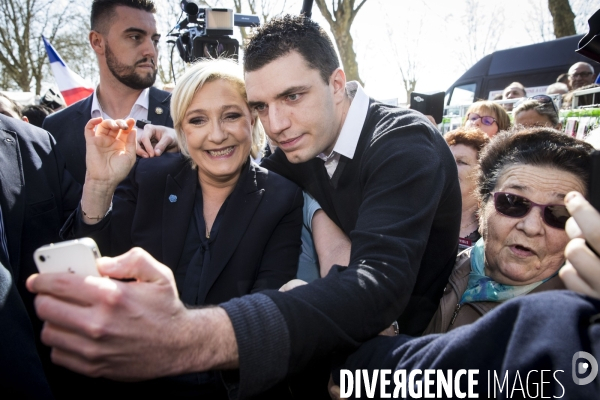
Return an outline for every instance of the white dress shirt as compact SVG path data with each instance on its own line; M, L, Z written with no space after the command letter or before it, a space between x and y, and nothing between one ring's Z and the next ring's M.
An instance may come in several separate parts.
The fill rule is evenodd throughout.
M346 84L346 90L352 101L341 130L332 152L328 155L322 153L317 156L325 162L324 164L330 178L333 176L339 162L341 154L349 159L353 158L366 117L369 106L369 98L359 83L355 81L351 81Z
M149 88L145 88L140 94L126 118L132 118L136 120L148 119L149 97ZM93 98L91 110L91 117L96 118L101 116L104 119L115 119L110 116L104 112L100 103L97 96L97 88L93 94Z

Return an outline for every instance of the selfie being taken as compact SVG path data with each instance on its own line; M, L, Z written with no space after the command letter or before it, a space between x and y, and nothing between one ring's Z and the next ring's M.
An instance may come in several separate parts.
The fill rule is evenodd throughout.
M53 399L131 397L170 399L530 398L592 399L600 397L600 236L600 152L595 150L600 126L600 1L477 1L424 2L291 0L287 2L155 0L4 0L0 25L0 334L0 397L10 399Z

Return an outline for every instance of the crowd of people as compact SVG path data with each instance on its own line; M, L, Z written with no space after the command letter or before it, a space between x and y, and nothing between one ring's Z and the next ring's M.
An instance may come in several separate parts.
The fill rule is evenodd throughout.
M0 325L0 391L9 398L80 398L82 388L97 397L110 396L295 399L340 397L340 370L480 369L502 374L544 369L570 371L573 354L584 351L598 356L600 300L599 214L587 201L593 146L561 133L557 109L550 96L526 97L525 88L516 82L505 90L507 98L522 98L508 109L490 100L472 103L462 127L443 136L424 114L373 101L357 82L347 82L331 40L318 24L302 16L277 17L257 30L246 46L243 66L226 59L203 60L189 67L171 93L154 88L158 39L154 3L149 0L93 0L89 41L98 58L100 82L91 96L71 106L44 116L41 129L25 122L19 106L0 97ZM101 278L69 274L37 274L32 252L43 244L91 236L105 257L96 261ZM574 398L598 397L600 385L586 385L563 379L539 384L548 393ZM569 85L585 85L586 69L569 70ZM477 389L483 398L491 381ZM561 325L560 335L547 328Z
M594 69L592 65L586 62L577 62L570 67L568 73L564 73L558 76L555 82L549 85L546 90L546 95L559 95L560 99L557 103L567 110L571 107L573 94L577 91L597 87L596 81L598 74ZM501 95L498 95L498 100L506 100L526 98L527 94L526 88L519 82L513 82L504 89ZM504 103L505 110L509 111L513 111L513 102Z

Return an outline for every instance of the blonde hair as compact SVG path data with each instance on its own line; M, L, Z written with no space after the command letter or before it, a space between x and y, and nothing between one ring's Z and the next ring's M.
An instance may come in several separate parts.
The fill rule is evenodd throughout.
M233 85L246 102L247 97L242 68L235 62L231 60L222 58L199 61L191 66L186 72L178 81L176 86L173 91L171 101L171 114L181 151L184 156L190 158L185 135L182 129L182 126L185 114L191 103L194 96L197 92L204 84L221 79L228 81ZM250 154L255 159L263 150L266 142L264 129L256 113L251 110L254 121L252 132L252 142Z
M491 114L495 117L498 127L498 132L510 129L511 124L510 117L502 106L492 101L487 101L481 100L472 104L467 111L465 119L463 122L463 127L466 123L468 118L469 113L474 112L476 110L486 112Z

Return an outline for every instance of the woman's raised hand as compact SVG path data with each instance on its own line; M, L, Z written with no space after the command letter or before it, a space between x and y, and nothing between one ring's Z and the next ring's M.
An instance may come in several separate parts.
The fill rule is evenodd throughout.
M104 120L100 118L92 118L85 127L86 149L86 182L96 181L115 187L126 177L136 161L136 137L135 120L131 118L124 120Z

